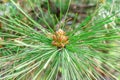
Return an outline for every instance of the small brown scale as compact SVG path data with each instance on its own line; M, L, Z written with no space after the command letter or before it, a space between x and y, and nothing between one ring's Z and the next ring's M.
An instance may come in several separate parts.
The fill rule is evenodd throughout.
M59 29L59 30L55 32L55 34L51 37L53 38L52 45L57 46L59 48L64 48L66 45L67 44L69 43L68 38L69 37L65 35L67 34L61 29Z

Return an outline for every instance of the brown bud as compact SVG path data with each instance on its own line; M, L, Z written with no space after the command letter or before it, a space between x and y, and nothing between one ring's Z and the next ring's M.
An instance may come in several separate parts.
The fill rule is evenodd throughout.
M57 36L55 35L53 35L53 40L57 41L55 40L57 40Z
M53 36L53 40L52 45L56 46L60 48L64 48L66 44L68 44L69 43L68 38L68 36L65 36L65 32L62 30L60 29L57 31L56 32Z
M56 33L56 35L65 35L65 32L61 29L59 29Z

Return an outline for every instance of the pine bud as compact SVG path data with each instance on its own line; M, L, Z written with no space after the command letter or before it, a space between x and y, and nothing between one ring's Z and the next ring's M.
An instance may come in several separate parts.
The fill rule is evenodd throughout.
M64 48L66 44L68 44L69 43L68 38L68 36L65 36L65 32L61 29L57 30L59 31L56 31L52 38L53 38L53 40L52 45L57 46L59 48Z

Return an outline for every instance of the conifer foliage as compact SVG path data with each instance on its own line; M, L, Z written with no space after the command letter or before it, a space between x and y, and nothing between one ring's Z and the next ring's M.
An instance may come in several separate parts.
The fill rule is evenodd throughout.
M120 31L119 27L111 27L110 24L114 21L113 17L120 13L119 12L108 15L110 16L103 17L98 19L97 16L101 8L100 9L98 4L94 13L90 13L90 15L86 17L83 21L79 22L76 20L79 20L78 15L75 14L73 20L69 20L71 19L70 15L71 11L69 11L71 6L72 2L71 0L44 0L46 1L38 0L21 0L22 2L19 0L10 0L7 5L8 9L4 8L5 10L9 10L4 13L4 14L0 16L0 28L1 26L0 33L0 80L119 80L120 70L120 55L118 50L119 48ZM72 21L71 25L69 23Z

